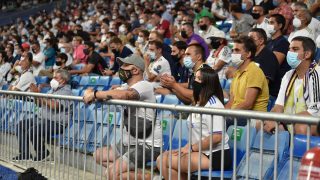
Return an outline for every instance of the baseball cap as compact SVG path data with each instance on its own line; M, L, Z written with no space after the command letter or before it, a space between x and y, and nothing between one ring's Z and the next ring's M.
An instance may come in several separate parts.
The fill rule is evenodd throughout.
M120 65L124 63L134 65L140 69L140 70L144 71L145 67L144 61L142 57L138 55L134 54L131 55L125 58L122 58L118 57L117 60L118 61Z
M30 49L30 45L27 43L22 43L21 45L24 50L29 50Z
M224 32L219 30L220 31L215 31L213 34L208 37L208 39L211 38L215 38L213 37L218 38L224 38L225 40L226 36Z

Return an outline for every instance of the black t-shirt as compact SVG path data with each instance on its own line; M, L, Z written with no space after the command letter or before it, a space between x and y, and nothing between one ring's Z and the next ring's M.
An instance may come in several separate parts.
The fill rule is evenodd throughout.
M115 54L115 60L113 66L110 70L111 70L115 73L118 72L119 68L120 67L118 61L117 63L117 59L118 57L123 58L125 58L131 55L132 54L134 53L130 50L130 49L125 46L124 45L122 52L118 54Z
M92 73L99 74L97 75L102 75L103 70L106 68L108 68L108 66L106 62L104 60L98 53L94 51L91 56L88 57L88 62L89 64L93 64L94 66L94 67L91 72Z
M261 50L261 51L256 57L255 55L254 61L259 64L260 69L261 68L265 75L268 80L269 78L269 94L271 94L273 96L277 96L279 89L273 89L277 87L271 85L275 83L275 80L276 76L279 71L279 64L273 52L266 47Z
M192 72L192 73L189 77L188 89L193 89L193 86L192 85L195 79L195 72ZM198 69L198 70L204 68L212 68L210 66L206 64L202 64Z

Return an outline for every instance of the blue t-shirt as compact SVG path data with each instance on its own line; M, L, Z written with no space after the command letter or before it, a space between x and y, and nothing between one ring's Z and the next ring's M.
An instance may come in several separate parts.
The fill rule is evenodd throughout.
M47 58L46 63L45 61L45 66L53 66L55 64L55 60L56 52L54 48L50 47L51 48L46 49L45 48L43 52L44 54Z

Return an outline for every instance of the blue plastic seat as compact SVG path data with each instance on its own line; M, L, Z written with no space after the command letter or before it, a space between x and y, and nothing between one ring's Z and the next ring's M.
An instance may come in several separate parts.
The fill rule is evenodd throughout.
M81 90L77 89L72 89L72 95L75 96L79 96L81 92Z
M120 78L118 77L112 77L110 81L109 86L110 87L113 85L121 85L122 84Z
M76 75L72 75L74 76L71 76L71 78L70 82L71 86L73 89L78 87L79 84L81 79L81 76Z
M227 80L225 79L219 79L221 87L222 87L223 90L225 86Z
M49 78L46 76L36 76L35 78L36 82L38 85L41 84L45 84L49 83Z
M184 120L177 120L173 133L172 140L172 149L177 149L185 146L188 142L189 132L188 121ZM179 135L181 131L181 139L179 139Z
M223 89L228 92L230 91L230 87L232 82L232 79L229 79L225 81L225 85Z
M108 76L100 76L100 78L98 80L97 85L102 86L108 87L110 82L110 77Z
M2 85L1 89L4 90L8 90L9 89L9 85L7 84L3 84L5 85Z
M285 152L287 152L289 148L289 133L286 131L280 131L278 135L278 154L275 154L275 135L270 134L266 133L263 133L263 159L260 159L260 137L263 132L259 131L256 136L255 141L250 151L249 158L249 179L259 179L259 175L260 171L259 172L260 165L261 160L263 162L263 166L262 175L263 179L269 179L272 177L274 168L279 168L274 166L274 158L277 158L278 162L282 162L285 157ZM244 156L239 165L237 169L237 179L244 179L246 176L246 166L247 168L246 160L246 156Z
M45 87L41 88L40 94L41 93L48 93L50 91L51 87Z

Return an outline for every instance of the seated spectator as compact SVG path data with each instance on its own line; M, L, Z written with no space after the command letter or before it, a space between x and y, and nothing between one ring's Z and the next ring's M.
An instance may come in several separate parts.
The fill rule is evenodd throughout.
M253 40L246 36L242 36L237 39L234 42L233 52L231 56L231 60L230 65L237 69L230 88L230 98L228 103L224 106L228 109L236 109L247 110L262 111L266 112L269 98L269 92L267 80L262 70L255 64L253 60L256 53L256 46ZM247 121L238 121L238 125L242 126L246 125ZM260 125L252 120L252 126Z
M184 23L181 28L181 37L185 39L185 40L188 45L193 44L198 44L202 46L204 48L205 52L205 60L209 55L209 50L208 46L202 37L195 33L194 34L194 29L192 24L190 23Z
M250 31L249 35L254 41L257 48L255 55L254 60L259 66L263 72L267 79L269 87L269 94L274 100L277 96L277 92L280 90L278 89L272 89L275 88L274 84L276 76L279 72L279 64L273 52L266 47L267 37L267 36L264 30L259 28L254 28Z
M180 101L181 101L185 104L190 104L193 102L193 98L192 93L193 95L193 89L192 85L194 80L194 75L196 71L204 67L209 67L208 65L204 63L205 61L205 57L204 50L202 46L198 44L192 44L190 45L189 45L185 52L185 56L183 60L184 66L188 69L193 72L191 76L189 78L188 83L178 83L173 76L162 76L160 80L160 84L164 87L169 89L172 93L176 95Z
M71 67L66 65L66 64L68 57L65 53L59 53L56 57L56 61L54 66L53 67L53 71L47 70L41 70L39 74L39 76L46 76L51 79L53 78L53 76L54 72L55 72L60 69L63 69L69 71L71 70Z
M107 69L102 73L107 76L115 75L119 70L119 65L117 61L116 62L116 58L120 57L121 58L125 58L134 53L130 50L130 49L123 45L121 39L117 37L113 37L110 41L109 45L110 49L112 52L114 56L114 62L113 66L109 69Z
M231 14L234 18L230 32L230 37L233 38L243 35L248 35L249 32L252 28L255 22L251 15L245 14L243 13L241 8L239 5L235 4L232 4L230 8Z
M153 84L154 88L156 88L160 86L160 77L165 74L170 75L171 75L171 71L169 63L162 55L162 43L158 41L150 41L148 45L148 50L145 55L144 53L145 71L145 79Z
M161 131L160 122L155 121L155 112L151 109L139 108L135 114L132 109L126 109L125 111L131 111L131 117L126 116L123 128L123 144L118 143L116 146L112 145L108 147L99 148L93 155L97 163L102 162L102 165L107 168L108 179L127 177L127 173L130 173L130 179L134 179L135 175L135 167L142 168L143 164L152 161L156 160L156 158L160 153L160 147ZM151 102L155 103L156 101L154 94L153 87L149 82L143 80L143 73L145 69L144 60L139 56L134 54L124 58L118 58L120 66L119 72L119 76L122 81L126 83L120 87L109 91L93 91L91 88L84 93L84 102L89 103L96 99L98 100L113 99L134 100L138 101ZM143 138L139 132L143 132L143 123L146 122L146 139ZM138 120L138 134L136 135L136 128L133 124ZM137 137L139 143L138 147L138 151L136 152L135 141ZM153 148L154 157L151 159L151 152ZM131 120L131 126L128 125L128 119ZM151 178L149 174L141 175L138 176L147 176ZM152 124L155 124L153 133L152 130ZM145 151L143 152L143 144L145 144ZM131 144L126 140L131 139ZM135 154L135 153L138 153L137 160ZM122 168L122 172L120 172L120 165ZM130 128L130 133L129 135L128 128ZM145 156L143 159L143 154L145 152ZM139 117L135 117L136 113ZM129 166L129 172L127 171Z
M208 17L205 16L200 19L198 24L199 28L199 33L198 33L205 41L208 45L210 45L210 41L209 36L213 34L218 31L219 31L219 29L212 25L212 21L214 21Z
M168 20L161 18L161 13L159 12L154 12L152 15L150 20L153 26L157 28L154 29L159 32L164 38L169 39L171 38L170 27L170 22Z
M187 121L192 124L192 128L190 129L192 136L191 140L192 144L188 143L184 147L180 149L181 153L180 158L179 155L179 150L173 150L172 152L172 157L170 157L170 151L165 152L157 158L157 166L163 176L165 180L170 179L178 179L179 175L181 176L181 179L188 179L188 172L193 172L197 171L200 164L200 169L206 170L212 167L212 170L219 171L221 168L221 151L223 148L224 154L224 170L232 167L232 160L228 143L229 138L227 133L225 139L222 139L223 126L226 126L222 116L201 115L192 113L189 117ZM224 102L223 94L218 75L212 68L202 68L197 71L193 85L194 90L193 93L194 105L201 107L219 108L224 110L223 100ZM199 141L201 141L201 154L199 159L200 148L199 145ZM190 170L188 166L189 159L191 162ZM221 142L224 141L224 147L221 147ZM208 158L212 154L212 161ZM179 159L181 162L179 168L178 163ZM169 164L170 160L172 163L170 168ZM212 148L210 148L211 142L212 140ZM210 125L213 129L209 129ZM180 175L178 173L180 167ZM188 154L190 151L190 157ZM162 162L162 168L161 165L161 160Z
M14 47L13 44L10 43L6 45L5 50L6 53L8 58L8 62L9 62L13 65L14 65L16 61L15 60L14 56L13 55L14 51Z
M23 49L21 45L17 44L15 44L14 49L15 56L14 57L14 62L19 61L23 52Z
M294 18L293 13L289 4L288 5L288 0L274 0L273 3L276 7L275 9L269 11L269 15L278 14L280 14L284 16L285 20L285 24L283 29L284 35L289 35L294 29L292 22L293 18Z
M254 5L253 0L242 0L241 7L243 11L243 13L248 14L250 14L252 12L253 6Z
M301 36L308 37L315 41L316 37L315 36L315 32L307 26L310 24L312 16L308 10L303 10L298 12L296 17L294 17L293 21L293 25L296 29L292 32L290 34L288 38L288 41L291 42L291 41L294 37Z
M193 4L193 8L195 13L195 22L198 23L201 18L207 16L205 17L213 18L213 16L211 12L210 12L208 8L204 7L202 2L197 1Z
M40 45L38 41L33 41L35 42L32 42L31 46L33 54L33 58L32 65L33 74L34 76L38 76L40 72L40 71L45 69L45 63L46 57L42 51L41 53ZM48 69L48 71L52 70L53 69Z
M16 91L20 91L29 92L30 90L30 86L32 83L36 83L34 76L31 70L32 60L33 58L32 53L28 52L24 52L21 59L18 63L18 64L13 71L17 71L19 74L18 79L9 86L9 90Z
M45 68L48 69L52 69L55 62L56 50L54 47L54 40L52 39L45 39L44 43L45 47L43 51L43 53L45 57Z
M226 20L229 16L229 1L227 0L213 0L212 2L211 11L213 14L216 21L222 20L220 21L222 21Z
M136 48L136 53L137 53L142 56L142 55L146 53L148 47L147 46L148 39L149 37L149 33L150 35L149 31L145 30L141 30L140 32L139 30L138 37L135 44Z
M88 57L84 54L83 50L85 49L84 45L82 43L83 41L81 37L79 36L75 36L73 39L72 43L73 47L73 62L74 66L76 64L82 63L83 64L87 64L87 59Z
M8 58L5 52L4 51L0 51L0 86L3 86L1 85L6 84L6 79L7 75L11 69L11 65L8 61Z
M107 64L104 60L95 50L95 46L93 42L88 41L84 43L84 48L86 49L83 49L84 54L88 57L88 64L85 65L82 69L78 70L73 70L69 71L71 75L72 74L87 75L99 76L103 75L105 69L108 68Z
M255 5L252 10L252 13L251 14L254 20L255 18L256 22L256 25L255 23L254 28L260 28L265 30L265 32L268 28L269 22L265 12L266 12L263 8L263 7L259 5ZM271 37L271 34L268 32L266 32L268 39L272 38Z
M19 122L16 127L17 137L19 144L19 155L12 159L15 160L25 160L32 159L35 161L39 161L43 160L48 157L50 152L46 149L45 144L46 140L45 137L52 137L52 136L60 133L62 134L65 128L68 124L68 119L70 111L72 111L72 101L70 104L66 101L58 101L53 99L42 98L36 99L37 103L41 107L46 107L41 109L36 118L42 121L36 122L35 123L34 119L25 119ZM65 70L57 70L55 73L53 78L50 83L51 89L48 94L59 95L72 96L71 86L67 84L70 78L70 74ZM29 146L29 138L33 146L36 156L32 158L31 152ZM30 84L30 92L39 92L37 87L33 84ZM63 111L59 112L60 107Z
M207 58L206 63L211 67L218 72L219 76L219 79L224 79L226 78L225 73L227 67L226 65L230 62L231 56L231 50L228 46L228 42L226 39L225 34L224 32L219 30L210 36L211 42L210 44L212 49L213 49L210 53L209 57Z
M186 68L183 62L185 56L185 52L187 48L187 44L185 42L181 41L176 41L172 46L172 51L171 55L174 62L176 62L176 65L178 72L176 81L180 83L187 83L190 75L190 73L189 69Z
M293 38L290 44L290 50L287 55L287 60L292 69L286 73L282 80L281 87L275 105L272 110L272 112L310 116L319 116L320 98L319 100L318 94L320 94L320 84L316 82L319 78L320 68L313 60L314 59L315 51L316 46L312 39L305 37L299 36L294 38ZM308 134L307 125L303 124L295 124L293 129L295 134ZM264 130L268 132L274 132L275 128L275 123L267 120L264 124ZM312 125L310 131L312 136L320 135L316 131L316 125ZM288 125L283 124L282 122L281 129L288 129Z

